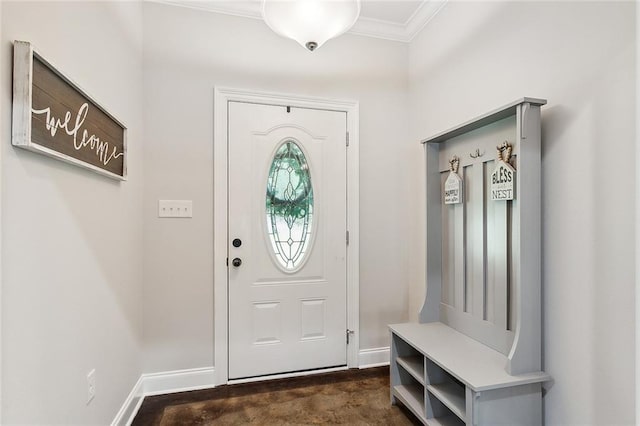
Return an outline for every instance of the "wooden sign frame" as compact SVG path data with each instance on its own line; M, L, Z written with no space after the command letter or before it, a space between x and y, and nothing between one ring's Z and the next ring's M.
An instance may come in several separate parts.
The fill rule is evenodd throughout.
M111 178L125 181L127 177L127 128L88 94L57 68L39 54L29 42L15 40L14 47L12 145L52 157L79 166L84 167Z

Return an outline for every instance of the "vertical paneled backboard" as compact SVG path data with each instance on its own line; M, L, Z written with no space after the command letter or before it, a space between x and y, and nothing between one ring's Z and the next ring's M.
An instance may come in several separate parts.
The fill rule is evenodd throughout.
M427 294L420 318L422 322L439 321L508 356L507 371L511 374L540 370L540 106L547 102L539 99L525 98L506 106L425 141L427 205ZM496 147L505 141L513 146L510 164L517 170L515 199L493 201L491 195L491 175L498 163ZM449 173L449 160L454 156L461 158L458 173L463 180L464 195L462 204L443 204L443 187Z
M512 283L508 274L509 266L509 236L513 235L510 217L518 209L517 202L492 201L489 190L491 177L496 161L496 145L505 140L513 143L515 139L515 115L460 136L447 140L439 145L438 164L441 179L445 179L449 172L449 159L455 155L460 158L460 174L464 183L464 203L453 205L441 204L442 228L442 289L441 321L481 341L506 355L513 341L513 331L507 327L509 311L507 301ZM517 151L513 152L512 164L517 164Z

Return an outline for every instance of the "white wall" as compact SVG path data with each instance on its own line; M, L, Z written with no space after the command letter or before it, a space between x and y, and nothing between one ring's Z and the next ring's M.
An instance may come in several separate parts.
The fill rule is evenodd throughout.
M550 103L543 109L543 247L544 351L545 367L555 380L546 386L545 417L547 425L597 425L634 424L634 192L635 42L634 3L560 2L450 2L410 45L411 134L415 140L426 137L523 96L546 97ZM422 172L419 158L412 165L414 182Z
M40 52L81 85L129 128L129 181L121 183L74 166L10 146L10 125L4 125L1 132L2 230L2 424L110 424L141 372L140 349L142 317L142 128L141 3L84 2L3 2L0 52L2 67L0 115L3 124L11 123L12 39L31 41ZM86 374L96 368L97 392L94 401L86 406L87 391Z
M361 231L360 303L361 349L388 346L387 324L407 320L409 275L407 271L409 254L404 238L411 233L410 220L415 214L406 208L410 198L417 196L408 189L407 159L420 153L418 146L407 140L407 74L408 48L406 44L348 35L329 42L312 55L294 42L278 37L261 21L155 4L144 4L144 55L145 131L148 142L145 148L145 303L144 308L145 372L209 366L213 364L213 124L213 88L217 85L360 101ZM157 199L193 199L194 218L190 220L157 220Z

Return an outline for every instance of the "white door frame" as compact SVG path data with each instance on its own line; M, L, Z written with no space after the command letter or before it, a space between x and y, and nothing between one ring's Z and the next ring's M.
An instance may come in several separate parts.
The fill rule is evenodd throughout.
M347 249L347 328L353 331L347 350L347 368L358 367L359 337L359 103L355 101L344 101L294 95L270 93L229 88L215 87L214 92L214 281L214 357L215 385L228 384L228 277L227 273L228 223L228 103L232 101L339 111L347 113L347 130L349 134L349 144L347 154L347 226L350 240Z

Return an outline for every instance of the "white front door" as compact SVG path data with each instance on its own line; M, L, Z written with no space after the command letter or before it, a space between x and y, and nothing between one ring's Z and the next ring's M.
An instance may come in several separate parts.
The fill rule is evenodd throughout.
M229 102L228 111L228 211L229 378L234 379L346 365L346 338L347 320L346 305L346 112L234 102Z

